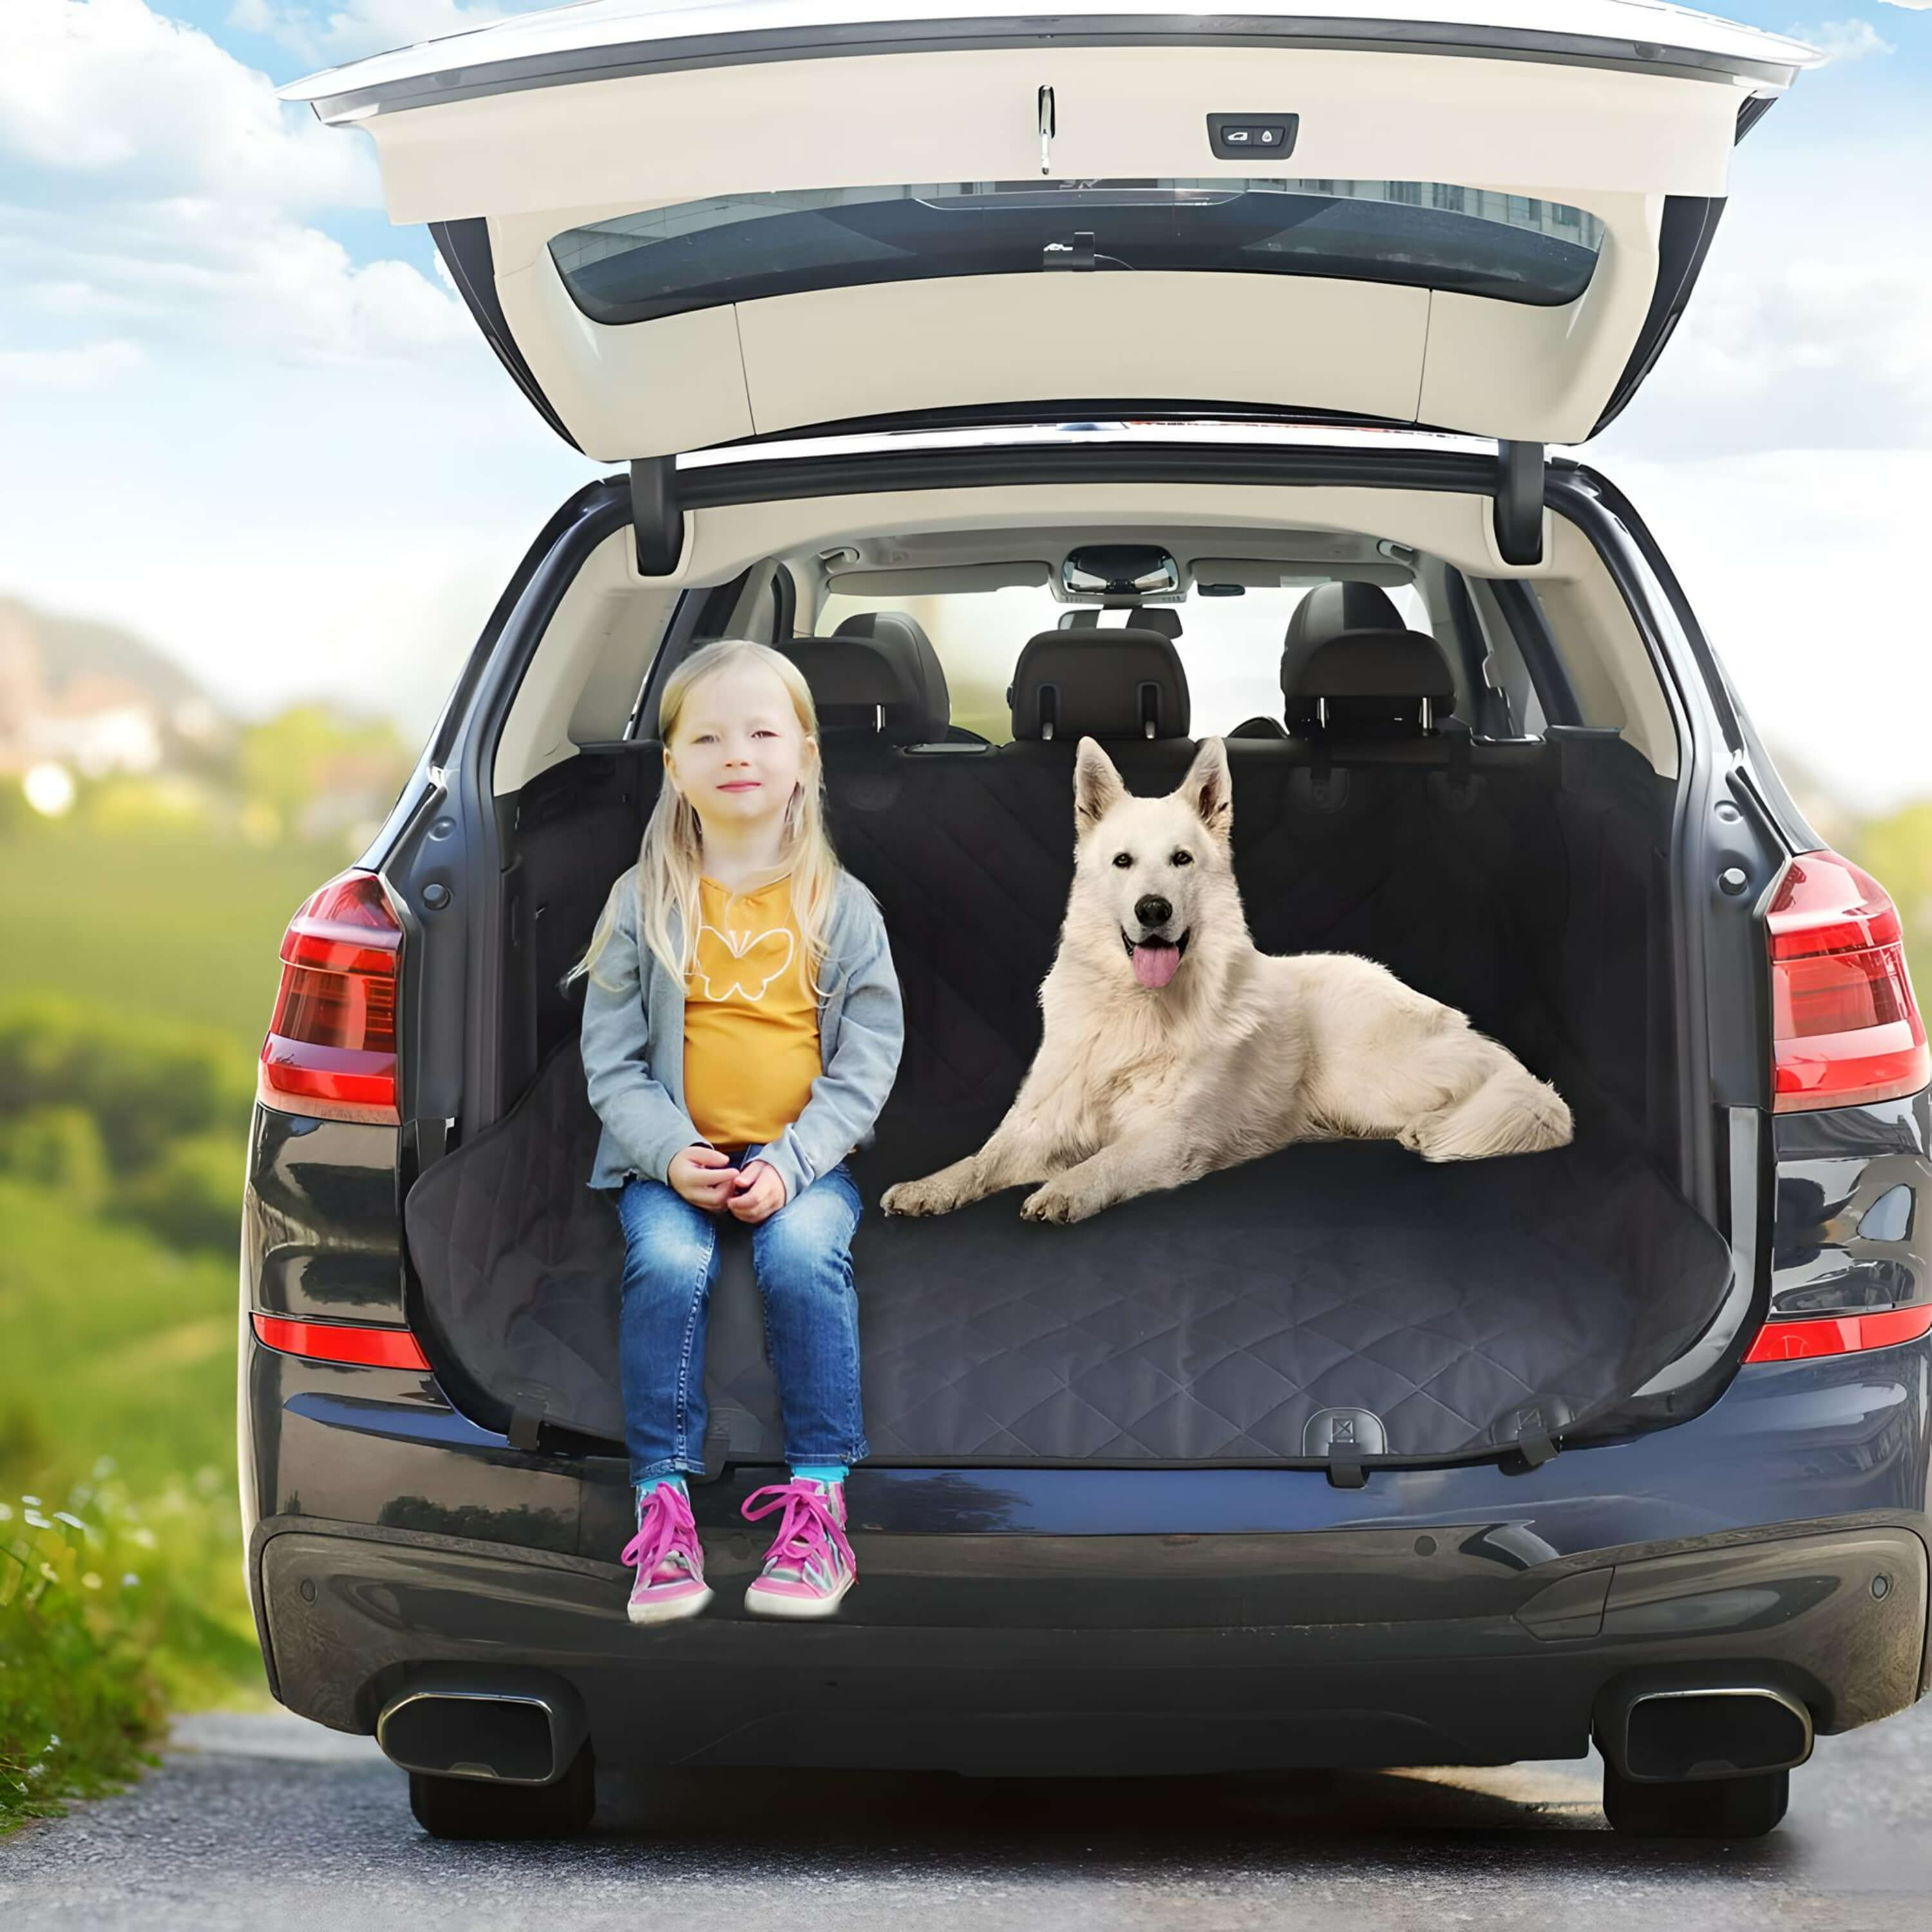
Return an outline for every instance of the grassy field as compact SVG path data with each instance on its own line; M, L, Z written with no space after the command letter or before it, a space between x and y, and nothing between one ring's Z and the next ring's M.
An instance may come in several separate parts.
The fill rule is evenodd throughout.
M8 942L0 950L0 1829L135 1773L169 1706L258 1702L266 1696L242 1577L236 1474L236 1245L251 1064L273 1006L279 940L290 914L341 862L334 854L250 847L176 832L110 836L81 826L24 824L0 832L0 891Z
M169 1707L261 1703L266 1696L242 1578L236 1479L236 1283L232 1261L206 1252L177 1253L142 1229L82 1212L59 1192L0 1176L0 1828L108 1788L136 1771Z
M257 1049L271 1013L278 979L278 950L288 920L303 899L346 862L332 853L283 847L262 850L192 833L103 834L81 824L30 824L0 842L0 902L6 906L7 944L0 948L0 996L17 991L58 990L80 1000L110 1003L130 1014L219 1027Z
M234 1468L236 1282L232 1258L172 1251L139 1228L79 1214L59 1195L0 1176L0 1462L20 1477L44 1484L90 1471L102 1455L111 1456L123 1478L157 1490L176 1475L193 1479L206 1470L224 1483ZM241 1186L238 1136L236 1195Z

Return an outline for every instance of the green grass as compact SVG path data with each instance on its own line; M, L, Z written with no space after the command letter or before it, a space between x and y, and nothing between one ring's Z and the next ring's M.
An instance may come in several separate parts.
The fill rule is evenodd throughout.
M188 832L109 835L79 824L0 827L0 891L8 942L0 950L0 1014L9 1015L3 1078L12 1110L0 1122L0 1832L137 1775L170 1707L262 1702L266 1696L243 1582L236 1472L236 1245L252 1062L273 1005L280 940L290 914L341 862L334 854L250 847Z
M0 950L0 1832L137 1775L171 1706L260 1702L266 1694L244 1587L236 1473L236 1238L253 1062L273 1007L280 940L291 914L344 862L334 850L250 846L210 832L149 828L111 832L77 820L51 824L0 813L0 891L7 943Z
M138 1228L76 1211L61 1195L0 1174L0 1468L32 1485L84 1474L105 1454L139 1490L159 1490L170 1478L212 1469L225 1482L234 1470L237 1286L232 1258L175 1252Z
M142 1229L86 1214L57 1191L0 1176L0 1829L134 1775L167 1706L260 1702L266 1695L242 1578L236 1474L236 1288L232 1260L174 1252Z
M118 1492L88 1485L68 1492L58 1508L32 1493L0 1501L0 1836L28 1818L58 1814L68 1797L96 1796L117 1787L152 1759L146 1748L164 1725L163 1686L146 1663L160 1597L148 1562L156 1539Z
M279 944L290 917L306 897L346 862L334 852L298 847L255 848L205 833L154 832L109 834L76 823L28 823L0 834L0 902L6 907L7 942L0 950L0 993L56 990L78 1000L111 1004L130 1016L216 1027L256 1050L271 1015L279 977Z

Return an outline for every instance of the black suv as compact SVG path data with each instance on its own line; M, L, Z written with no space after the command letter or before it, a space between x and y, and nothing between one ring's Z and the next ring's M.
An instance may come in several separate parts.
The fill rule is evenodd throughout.
M292 1709L381 1740L437 1834L574 1830L590 1820L595 1761L1088 1771L1498 1762L1602 1752L1612 1822L1641 1832L1768 1830L1814 1737L1896 1712L1924 1690L1931 1292L1916 1205L1927 1183L1932 1064L1886 893L1813 834L1778 780L1663 556L1614 485L1546 444L1582 441L1625 404L1668 337L1720 212L1730 148L1812 56L1792 43L1666 8L1552 4L1546 26L1277 14L841 21L808 6L655 16L597 0L322 75L290 93L374 136L396 218L426 220L479 327L554 428L608 463L544 528L508 584L387 825L290 926L249 1149L241 1388L249 1574L272 1684ZM848 1486L862 1583L828 1624L762 1624L734 1607L755 1561L736 1506L781 1459L748 1250L730 1231L711 1312L710 1480L693 1488L718 1602L700 1620L633 1628L618 1556L632 1519L614 1364L620 1233L587 1179L595 1140L566 976L656 796L658 692L693 647L749 636L793 654L814 691L833 842L881 904L906 1005L899 1082L855 1168L869 1459ZM1363 953L1470 1016L1570 1102L1575 1142L1538 1156L1437 1166L1387 1143L1305 1144L1062 1228L1021 1223L1010 1193L936 1222L880 1215L880 1193L980 1144L1029 1064L1073 860L1071 766L1079 736L1097 736L1136 791L1171 789L1204 735L1228 742L1238 880L1260 946Z

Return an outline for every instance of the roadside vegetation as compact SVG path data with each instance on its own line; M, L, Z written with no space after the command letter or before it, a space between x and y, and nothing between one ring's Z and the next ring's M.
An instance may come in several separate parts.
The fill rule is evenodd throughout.
M243 1584L236 1474L236 1258L242 1173L256 1054L274 998L280 935L296 905L344 862L338 850L299 844L261 849L203 830L15 820L0 829L0 877L9 944L0 951L0 1832L136 1775L175 1708L260 1702L266 1695Z

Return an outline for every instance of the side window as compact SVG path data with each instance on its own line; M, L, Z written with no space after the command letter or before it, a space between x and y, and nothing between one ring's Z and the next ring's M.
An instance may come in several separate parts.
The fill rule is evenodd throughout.
M1436 622L1419 587L1413 583L1390 586L1388 593L1409 628L1426 634L1436 635Z
M1055 622L1058 610L1047 591L1035 586L1010 586L988 592L952 596L874 597L835 590L824 600L814 628L819 637L830 636L844 620L860 613L890 610L903 613L922 626L940 661L948 686L950 722L998 744L1011 737L1010 711L1006 695L1015 662L1028 637Z
M1521 652L1487 584L1480 579L1468 579L1472 606L1481 637L1491 683L1502 692L1515 734L1523 736L1542 736L1546 725L1546 716Z

